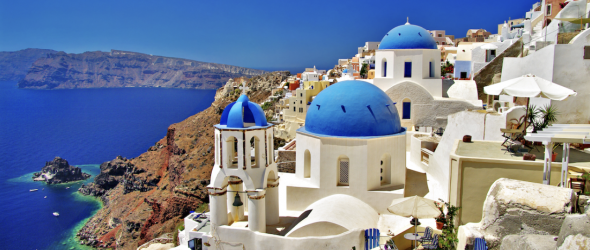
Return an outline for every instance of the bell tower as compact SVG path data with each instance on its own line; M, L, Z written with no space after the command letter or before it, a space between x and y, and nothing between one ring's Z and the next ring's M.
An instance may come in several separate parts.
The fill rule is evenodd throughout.
M243 220L246 207L248 214L248 228L253 231L265 232L267 224L271 225L279 222L278 203L278 170L274 161L273 124L267 123L263 110L258 104L249 101L248 97L244 93L237 101L228 105L222 113L220 124L215 125L215 164L211 178L212 182L208 187L210 197L212 222L216 226L229 225L233 222Z

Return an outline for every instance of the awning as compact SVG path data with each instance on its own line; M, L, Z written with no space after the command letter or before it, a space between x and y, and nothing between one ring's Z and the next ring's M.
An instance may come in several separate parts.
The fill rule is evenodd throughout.
M512 28L524 28L524 23L520 23L522 24L517 24L510 27Z
M590 18L554 18L554 19L562 21L565 21L576 24L580 24L580 22L581 22L585 23L583 24L590 23Z

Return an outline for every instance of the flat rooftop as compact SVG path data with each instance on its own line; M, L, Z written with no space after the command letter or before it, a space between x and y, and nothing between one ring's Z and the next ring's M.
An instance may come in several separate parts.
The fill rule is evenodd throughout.
M460 140L455 154L459 156L478 158L500 159L507 160L523 161L523 157L522 153L516 153L507 152L506 148L502 146L502 142L482 141L474 141L467 143ZM569 166L585 168L587 173L590 169L590 153L572 148L571 147L570 152ZM543 163L545 146L541 145L531 145L532 149L527 148L531 154L537 155L535 161ZM556 163L562 163L562 158L563 146L560 146L553 151L557 153ZM522 146L523 149L527 147Z

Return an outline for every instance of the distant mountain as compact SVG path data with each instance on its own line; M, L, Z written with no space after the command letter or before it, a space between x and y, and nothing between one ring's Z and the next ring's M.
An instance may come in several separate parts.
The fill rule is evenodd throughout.
M46 49L36 49L31 48L23 50L10 52L0 52L0 81L18 81L24 78L32 64L38 59L45 56L50 53L54 53L58 51Z
M68 54L64 52L59 52L48 54L34 62L24 79L19 81L19 88L52 89L83 88L140 87L194 88L199 89L216 89L224 85L229 78L261 75L266 71L221 64L201 62L192 60L150 55L134 52L114 50L110 52L87 52L79 54Z

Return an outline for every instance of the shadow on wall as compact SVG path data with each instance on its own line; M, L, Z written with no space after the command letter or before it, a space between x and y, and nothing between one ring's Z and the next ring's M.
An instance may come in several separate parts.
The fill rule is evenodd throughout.
M427 183L427 178L426 173L421 173L410 169L406 169L406 182L404 194L404 197L418 196L423 197L430 192Z

